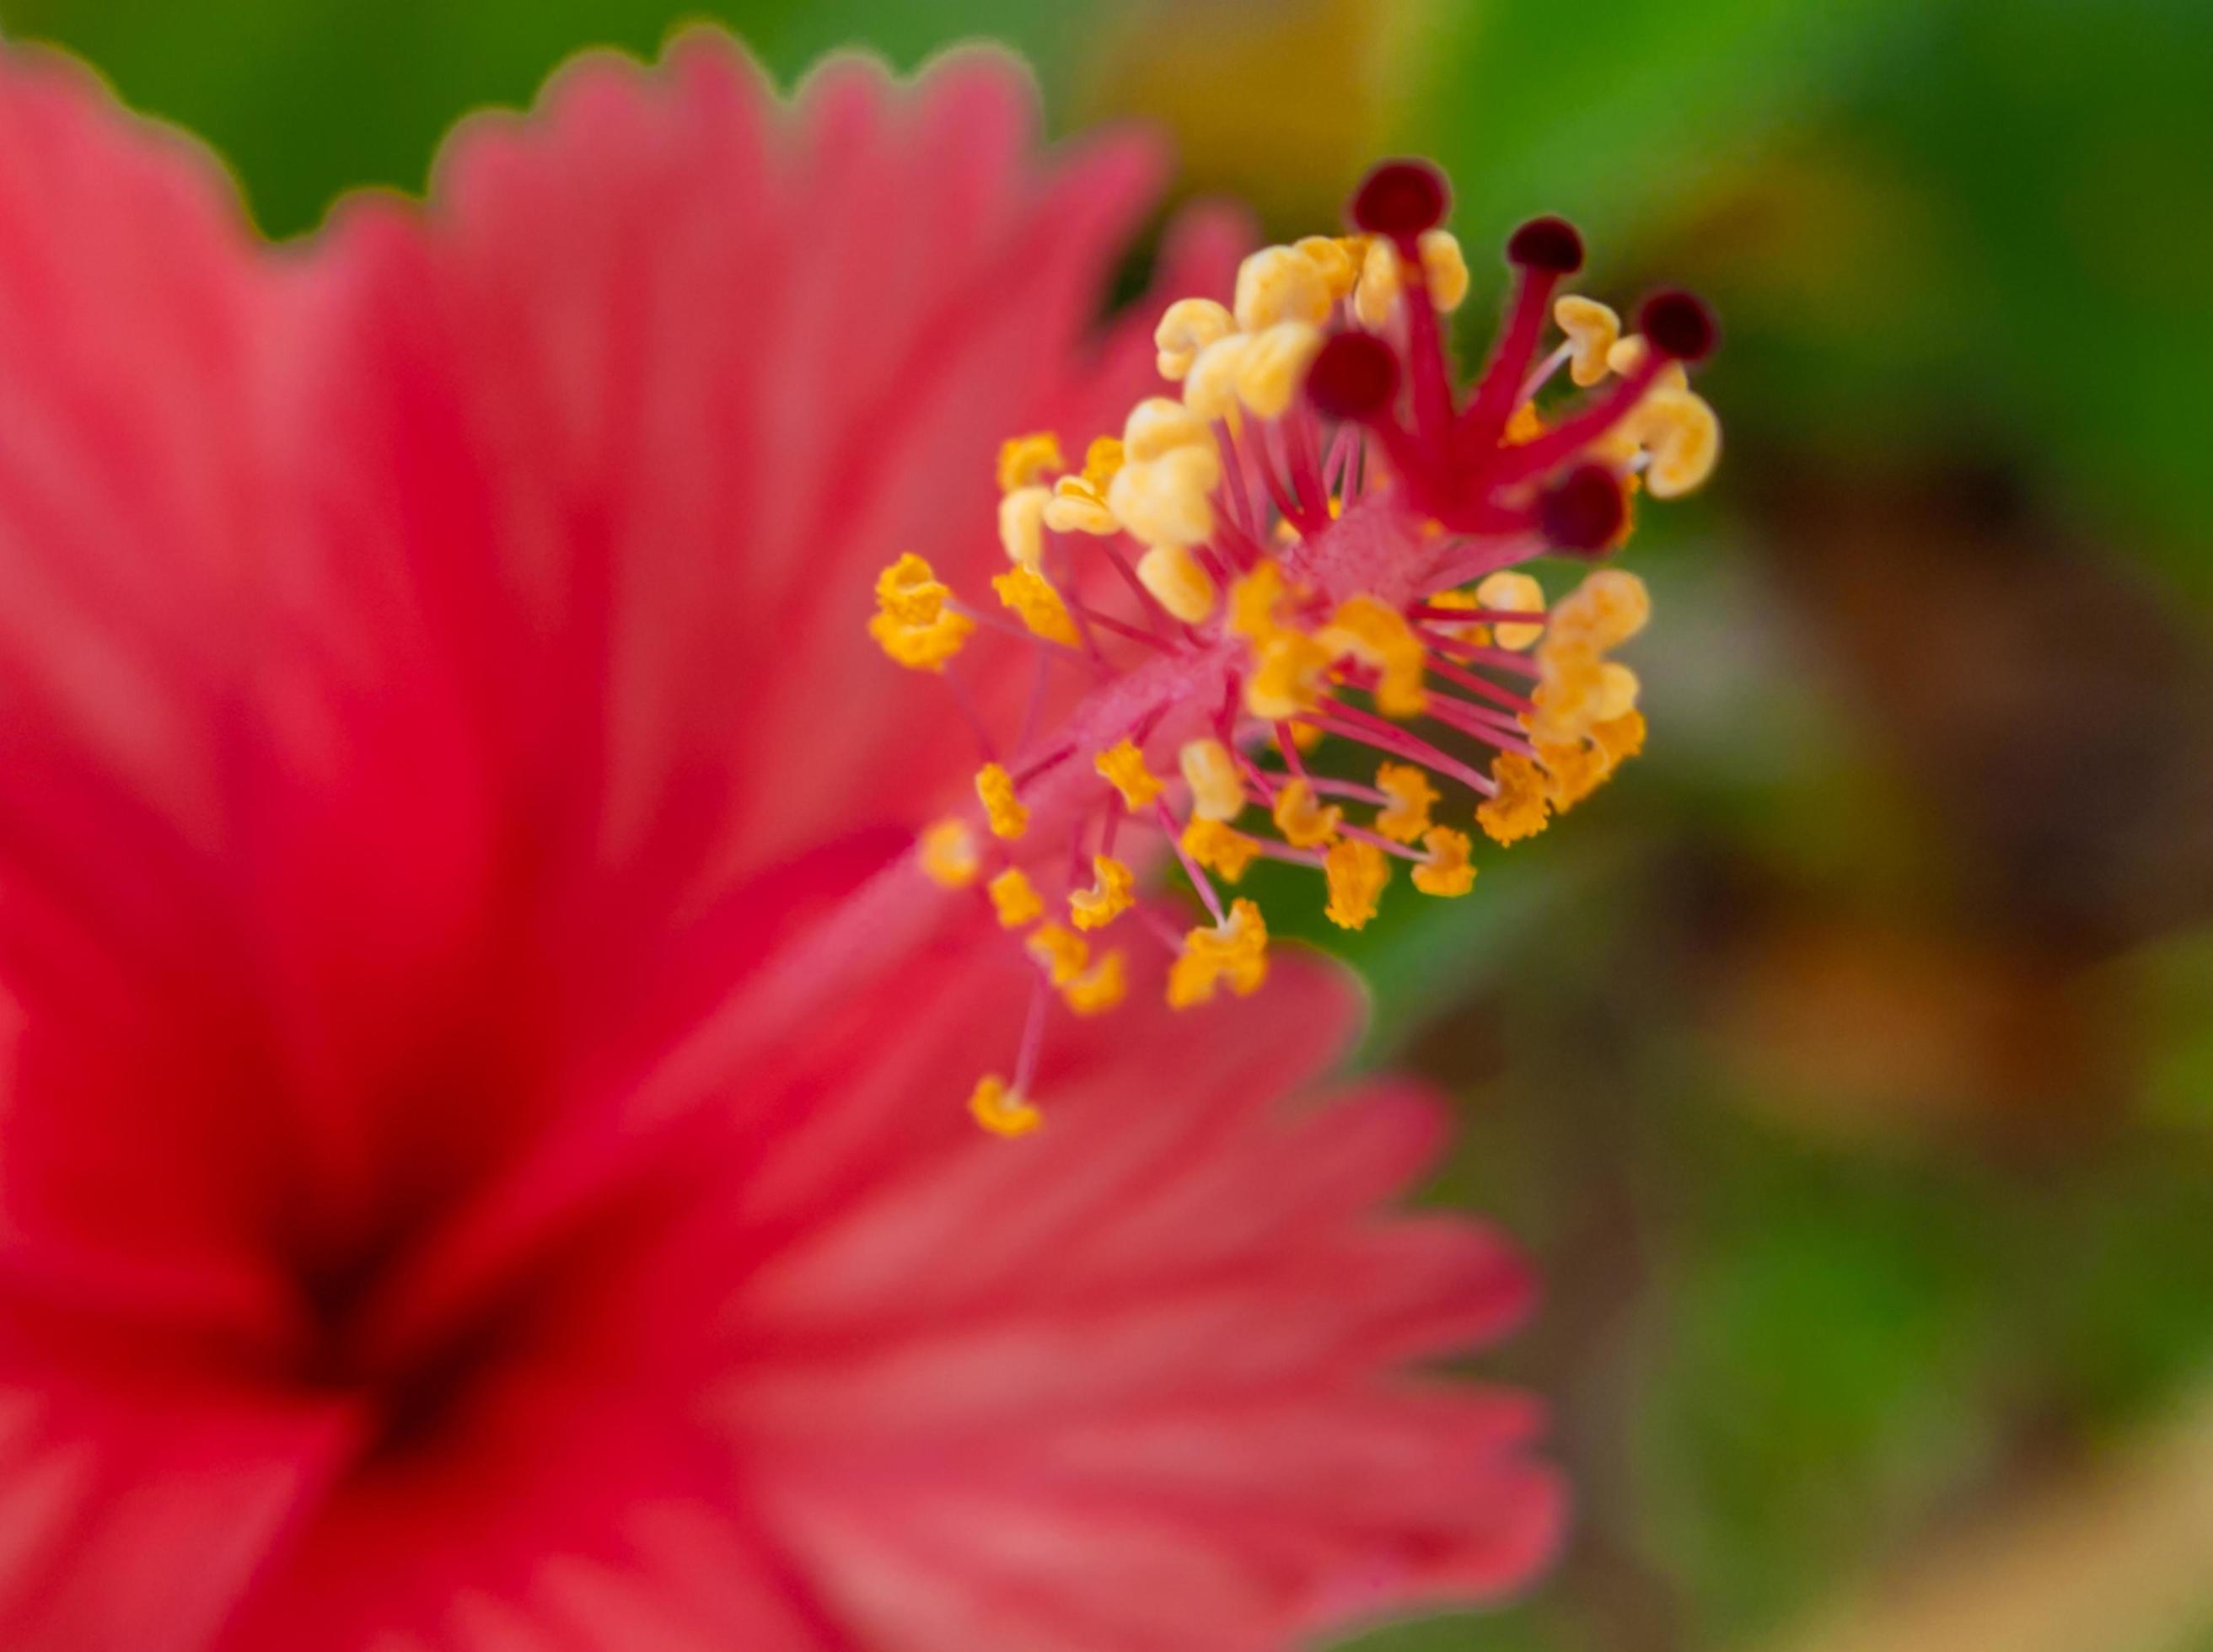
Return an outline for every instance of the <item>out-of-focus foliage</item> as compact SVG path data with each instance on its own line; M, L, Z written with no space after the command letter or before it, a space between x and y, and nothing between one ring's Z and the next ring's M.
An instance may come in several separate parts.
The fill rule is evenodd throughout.
M437 134L468 106L524 101L553 62L592 40L648 52L681 15L722 18L788 77L825 46L859 40L903 63L978 33L1008 40L1037 61L1057 123L1137 113L1176 129L1195 184L1246 194L1283 231L1320 228L1373 148L1430 151L1454 172L1481 314L1501 286L1486 249L1522 214L1558 209L1590 230L1593 291L1622 299L1664 276L1714 296L1729 335L1707 387L1728 423L1731 452L1710 494L1654 519L1631 555L1655 587L1660 619L1639 649L1654 728L1649 755L1545 838L1485 858L1469 900L1427 903L1399 887L1362 936L1305 931L1354 958L1383 991L1375 1049L1424 1067L1468 1104L1467 1143L1442 1195L1481 1204L1539 1252L1552 1293L1515 1371L1554 1396L1583 1516L1561 1573L1513 1612L1378 1631L1373 1652L1627 1652L1771 1643L2029 1490L2068 1483L2207 1380L2213 1350L2213 7L2190 0L733 0L681 9L656 0L0 0L0 24L76 46L134 102L196 127L231 156L272 233L303 230L346 184L418 185ZM2187 1579L2159 1646L2209 1645L2213 1588ZM1320 905L1311 887L1289 887L1271 913Z
M907 65L949 40L982 34L1006 41L1046 62L1058 58L1078 14L1008 0L738 0L697 6L642 0L226 0L210 5L178 5L165 0L0 0L0 23L13 34L59 40L101 66L129 102L174 119L206 137L238 167L260 223L280 236L312 228L335 192L364 182L419 188L436 141L459 113L479 104L527 104L552 66L586 45L610 45L650 57L673 28L689 20L721 21L748 41L771 69L789 80L825 51L855 43Z
M1553 202L1570 207L1609 249L1626 237L1672 273L1683 269L1725 301L1734 345L1716 375L1740 428L1783 425L1850 453L1903 442L1942 443L1966 430L2015 454L2206 593L2205 546L2213 475L2203 460L2204 387L2213 367L2213 102L2203 92L2213 58L2213 10L2188 0L2027 0L2015 3L1715 0L1696 6L1600 0L1565 21L1552 6L1511 4L1459 7L1408 136L1447 160L1460 183L1463 223L1491 227Z

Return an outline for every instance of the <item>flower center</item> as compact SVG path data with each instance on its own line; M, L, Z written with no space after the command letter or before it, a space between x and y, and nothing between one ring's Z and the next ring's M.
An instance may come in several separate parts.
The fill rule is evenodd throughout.
M313 1391L343 1396L365 1404L375 1421L360 1463L366 1466L430 1452L456 1425L460 1412L485 1373L515 1350L533 1308L533 1290L523 1284L424 1338L393 1338L384 1327L386 1295L430 1231L429 1224L394 1223L356 1246L304 1258L296 1265L295 1284L302 1319L285 1371L288 1380Z
M1332 923L1356 930L1371 919L1397 866L1425 896L1463 896L1475 881L1472 836L1433 812L1453 792L1474 795L1473 823L1502 846L1533 834L1587 796L1643 742L1638 678L1611 654L1644 626L1649 601L1634 574L1601 565L1555 600L1524 564L1551 552L1595 561L1626 542L1636 492L1670 499L1703 483L1719 455L1719 424L1686 377L1715 342L1704 306L1677 291L1647 299L1631 335L1608 307L1559 289L1582 264L1582 237L1560 218L1531 220L1507 244L1514 283L1487 363L1465 392L1454 381L1442 328L1470 287L1442 174L1421 162L1380 166L1353 198L1354 234L1265 248L1243 261L1231 306L1198 298L1171 304L1155 330L1159 371L1181 395L1146 399L1072 469L1050 433L1012 439L1000 454L1001 614L962 602L919 557L902 556L880 579L872 632L894 661L942 676L966 699L956 657L979 628L1006 631L1091 683L1061 726L986 754L977 783L979 814L941 820L922 836L919 868L948 888L978 887L1039 967L1013 1077L985 1079L970 1105L987 1129L1021 1135L1042 1121L1027 1094L1053 998L1078 1015L1111 1009L1126 991L1126 954L1090 938L1120 920L1168 951L1167 999L1179 1009L1257 989L1265 977L1266 924L1254 902L1222 895L1259 857L1318 871ZM1187 931L1134 894L1134 857L1179 859L1210 920ZM1374 753L1374 783L1316 772L1306 755L1323 738Z
M396 1263L400 1240L305 1266L299 1275L299 1300L306 1315L296 1379L308 1389L368 1399L376 1411L376 1430L368 1450L369 1460L409 1454L426 1447L452 1414L452 1405L483 1352L476 1320L469 1320L465 1332L425 1355L397 1362L375 1346L365 1330L370 1302Z

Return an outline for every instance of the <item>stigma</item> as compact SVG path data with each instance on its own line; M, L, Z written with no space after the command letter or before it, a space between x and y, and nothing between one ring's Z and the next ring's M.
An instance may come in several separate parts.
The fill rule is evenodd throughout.
M1635 495L1673 500L1703 484L1720 457L1720 422L1691 382L1716 340L1706 308L1677 290L1648 296L1628 326L1607 304L1565 289L1584 259L1581 235L1562 218L1534 218L1509 238L1503 315L1479 373L1460 383L1446 345L1448 320L1473 287L1441 173L1421 161L1377 167L1352 198L1350 233L1262 248L1241 265L1231 303L1186 297L1167 308L1154 334L1164 393L1144 399L1070 466L1054 432L1016 433L1000 450L997 602L967 600L910 553L883 571L869 629L892 661L960 684L958 655L1007 639L1082 680L1080 696L1055 728L1033 714L1011 752L981 753L973 808L930 826L915 851L921 875L977 899L1022 947L1037 972L1011 1078L986 1074L970 1105L985 1128L1014 1137L1044 1122L1032 1085L1050 1019L1109 1012L1126 996L1131 948L1164 950L1167 1002L1180 1010L1263 986L1268 926L1254 899L1227 894L1261 858L1309 869L1328 920L1356 930L1377 916L1399 870L1418 899L1460 899L1475 887L1477 834L1502 848L1540 833L1643 748L1639 678L1616 654L1646 626L1651 605L1641 579L1613 561L1631 538ZM1204 915L1194 926L1142 887L1149 869L1180 864Z

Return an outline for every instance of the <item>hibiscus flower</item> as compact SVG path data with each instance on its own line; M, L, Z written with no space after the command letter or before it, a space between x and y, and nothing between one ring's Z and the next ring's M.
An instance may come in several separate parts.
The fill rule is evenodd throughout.
M1527 1308L1525 1271L1478 1225L1386 1210L1436 1150L1438 1113L1403 1084L1330 1085L1357 1001L1327 966L1279 960L1266 992L1170 1014L1164 954L1129 963L1130 1005L1061 1030L1025 1070L1052 1117L1018 1142L978 1131L961 1106L983 1055L1020 1038L1037 971L983 913L917 872L914 828L966 790L976 754L962 718L911 692L857 624L880 565L908 549L960 579L998 564L992 453L1008 431L1107 434L1158 380L1153 325L1168 296L1228 292L1235 227L1200 218L1170 235L1159 300L1094 338L1105 278L1157 182L1151 152L1124 139L1040 157L1022 77L988 55L949 58L906 88L854 61L825 67L786 106L726 41L688 36L658 72L594 58L568 70L534 117L475 122L447 148L427 204L355 202L307 247L259 247L205 155L120 113L82 72L40 55L0 54L0 1643L29 1652L214 1649L1241 1649L1424 1600L1488 1600L1528 1580L1555 1544L1561 1504L1530 1401L1424 1369L1498 1336ZM1019 710L1031 673L1020 660L962 677L979 720Z

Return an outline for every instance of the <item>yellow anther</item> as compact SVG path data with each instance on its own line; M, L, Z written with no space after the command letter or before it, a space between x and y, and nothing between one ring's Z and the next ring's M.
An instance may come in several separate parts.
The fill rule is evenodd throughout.
M1600 679L1592 711L1594 723L1613 721L1636 711L1640 688L1639 680L1631 668L1609 660L1600 667Z
M1287 320L1252 336L1239 362L1237 392L1244 405L1259 418L1273 418L1288 411L1324 340L1320 329L1306 323Z
M1321 804L1308 781L1300 777L1288 781L1278 794L1272 812L1272 819L1287 843L1296 848L1314 848L1326 845L1337 840L1344 812L1339 806Z
M1359 271L1353 253L1341 238L1315 235L1301 238L1293 244L1293 250L1305 256L1320 273L1332 301L1343 299L1351 292Z
M1374 692L1376 709L1387 717L1407 718L1420 715L1428 702L1423 685L1426 651L1402 612L1370 595L1360 594L1342 602L1319 640L1338 657L1350 656L1376 669L1380 676Z
M1613 765L1602 749L1585 740L1564 743L1539 743L1537 748L1538 759L1547 776L1547 793L1554 814L1564 814L1597 789L1606 778Z
M1617 375L1625 377L1634 373L1641 363L1648 345L1642 336L1633 334L1623 338L1607 351L1606 365ZM1680 362L1669 362L1655 379L1652 393L1667 391L1686 391L1690 386L1687 373Z
M1057 988L1064 987L1081 975L1089 961L1088 945L1073 931L1057 923L1048 921L1032 932L1024 945L1033 960L1046 971L1052 985Z
M1501 436L1502 444L1509 448L1527 445L1545 434L1546 427L1533 400L1523 400L1515 408Z
M1269 639L1280 629L1275 614L1285 591L1279 567L1273 560L1263 559L1250 571L1237 578L1231 585L1228 630L1258 644Z
M888 623L880 615L871 619L869 628L887 655L896 663L906 668L937 672L959 652L974 625L974 621L949 610L927 627L900 626Z
M1622 338L1619 315L1606 305L1578 295L1565 295L1556 300L1552 315L1571 348L1569 365L1571 381L1580 387L1594 387L1606 378L1609 370L1609 354Z
M1112 748L1100 753L1094 761L1097 772L1116 788L1127 808L1135 811L1153 803L1163 789L1163 783L1148 770L1142 753L1132 740L1125 737Z
M1020 868L1009 868L993 877L985 887L1001 925L1009 930L1023 928L1043 915L1045 903L1025 873Z
M997 460L997 481L1003 494L1039 484L1047 475L1057 473L1066 467L1056 435L1049 430L1010 438L1002 444Z
M1183 381L1183 400L1191 411L1209 421L1229 418L1239 405L1238 387L1244 357L1251 344L1248 334L1233 333L1206 346L1197 357Z
M1259 909L1249 899L1239 899L1219 927L1198 927L1186 934L1183 949L1171 968L1167 984L1167 1003L1174 1008L1186 1008L1211 1000L1218 985L1226 983L1233 993L1245 997L1258 990L1265 978L1267 931Z
M925 626L901 625L877 614L869 622L869 631L889 659L905 668L937 672L960 650L975 622L948 609L938 619Z
M1216 738L1204 737L1186 741L1179 751L1179 767L1192 795L1192 813L1198 819L1226 822L1235 819L1246 804L1246 794L1237 759L1228 746Z
M1350 839L1338 843L1326 852L1324 869L1330 893L1325 915L1339 927L1356 930L1363 928L1375 915L1381 894L1390 878L1390 862L1380 847L1363 840Z
M870 619L868 630L890 659L911 668L941 671L945 662L956 655L974 627L974 620L948 607L949 589L936 579L929 562L911 552L899 558L881 572L875 586L878 613Z
M1308 724L1295 724L1289 732L1293 747L1302 753L1309 753L1320 746L1326 737L1326 733L1322 728Z
M1640 577L1620 568L1595 570L1552 610L1550 629L1554 640L1579 642L1600 651L1610 649L1636 635L1648 622L1651 610L1649 594Z
M989 826L994 835L1003 839L1018 839L1027 832L1029 811L1018 801L1012 778L1005 767L992 762L980 769L976 778L976 789L986 812Z
M1588 739L1567 743L1539 743L1537 754L1548 776L1549 794L1554 812L1561 814L1599 787L1623 763L1641 752L1646 727L1641 713L1632 710L1593 723Z
M1448 898L1466 895L1472 887L1477 872L1470 860L1471 841L1467 834L1448 828L1435 826L1425 832L1423 842L1429 853L1427 860L1413 868L1411 881L1417 890L1431 896Z
M1083 478L1065 475L1058 479L1043 510L1043 526L1057 533L1079 533L1096 536L1106 536L1119 533L1122 527L1106 502L1104 491Z
M1413 844L1430 827L1430 812L1439 796L1424 771L1413 765L1383 762L1379 768L1375 783L1392 802L1375 816L1375 827L1381 833L1401 844Z
M1542 588L1536 577L1520 570L1501 570L1489 575L1475 587L1475 605L1497 613L1529 613L1542 615L1546 605ZM1543 619L1527 624L1497 622L1491 633L1497 646L1510 650L1523 650L1536 643L1545 631Z
M1291 247L1266 247L1244 259L1237 273L1233 308L1237 326L1246 332L1256 333L1289 320L1318 327L1327 320L1332 299L1326 273L1305 253Z
M1476 820L1494 841L1504 846L1544 831L1548 817L1547 785L1543 773L1533 759L1518 753L1502 753L1493 765L1491 776L1498 787L1497 794L1478 807Z
M946 888L964 888L974 881L980 869L980 849L973 830L966 821L951 819L936 821L921 833L917 853L924 875Z
M1050 488L1033 485L1019 488L1005 495L1000 502L997 521L1000 542L1009 559L1017 565L1035 568L1041 563L1046 509L1054 495Z
M1140 557L1135 570L1140 582L1174 618L1191 625L1204 619L1213 608L1217 590L1213 578L1191 551L1175 544L1152 546Z
M1696 489L1712 473L1721 453L1721 430L1718 418L1707 402L1689 390L1662 390L1646 397L1638 405L1634 422L1640 440L1652 458L1643 479L1655 499L1672 499Z
M1220 454L1210 442L1206 447L1180 446L1149 461L1130 459L1115 475L1107 492L1107 503L1124 528L1142 544L1188 546L1205 542L1214 533L1214 518L1210 496L1221 477Z
M1188 374L1197 356L1209 345L1230 333L1235 324L1228 310L1218 302L1203 298L1186 298L1172 303L1164 313L1154 332L1158 371L1164 379L1179 381Z
M1125 954L1119 949L1110 950L1061 989L1065 1003L1078 1016L1095 1015L1115 1009L1126 997L1127 984Z
M967 1107L977 1123L991 1133L1005 1137L1020 1137L1037 1129L1043 1123L1042 1114L1025 1098L1010 1089L1003 1080L996 1076L987 1076L978 1081L970 1098Z
M1102 435L1093 439L1087 446L1081 481L1103 497L1104 491L1127 458L1122 438Z
M1101 436L1089 442L1082 474L1061 476L1053 485L1052 496L1042 509L1042 526L1055 532L1104 536L1118 533L1122 527L1107 504L1106 492L1125 460L1124 443L1119 437Z
M1231 586L1228 630L1253 643L1255 668L1246 684L1246 704L1252 715L1271 721L1283 721L1318 706L1326 692L1326 674L1334 657L1331 649L1304 632L1281 623L1277 613L1286 594L1278 564L1265 559Z
M1539 654L1539 680L1531 696L1533 710L1525 716L1524 722L1539 742L1564 743L1582 740L1596 720L1606 688L1604 662L1591 645L1572 638L1549 640Z
M1122 441L1122 463L1151 463L1180 448L1197 448L1215 454L1218 450L1209 423L1181 403L1160 396L1140 400L1127 415Z
M1646 722L1640 712L1631 711L1620 716L1603 721L1593 726L1592 735L1613 764L1617 765L1641 753L1646 735Z
M1216 873L1232 885L1239 881L1250 864L1261 852L1259 841L1218 821L1197 817L1186 826L1180 839L1182 849L1200 868Z
M1316 708L1326 696L1327 671L1336 657L1331 649L1301 631L1280 628L1256 648L1255 670L1247 681L1245 698L1248 712L1270 722L1283 721Z
M1072 892L1068 899L1071 919L1078 930L1089 930L1105 927L1135 904L1133 872L1126 864L1106 856L1094 856L1093 863L1096 882L1090 889Z
M951 591L936 577L931 564L914 552L903 553L880 573L874 589L880 614L903 625L926 625L937 619Z
M1469 271L1460 246L1451 232L1434 229L1421 235L1418 244L1426 284L1436 308L1447 313L1458 308L1466 298L1470 286Z
M1379 330L1385 326L1404 288L1403 265L1393 243L1382 236L1374 236L1367 241L1353 300L1355 315L1368 329ZM1465 301L1470 287L1468 267L1456 238L1446 230L1432 229L1418 238L1424 281L1438 311L1451 312Z
M1043 575L1030 566L1018 565L992 578L991 584L1005 607L1017 613L1029 631L1039 637L1072 647L1078 645L1080 636L1059 594Z
M1353 300L1354 314L1363 326L1374 332L1386 326L1400 290L1400 267L1395 249L1388 241L1380 236L1369 238L1366 245Z

